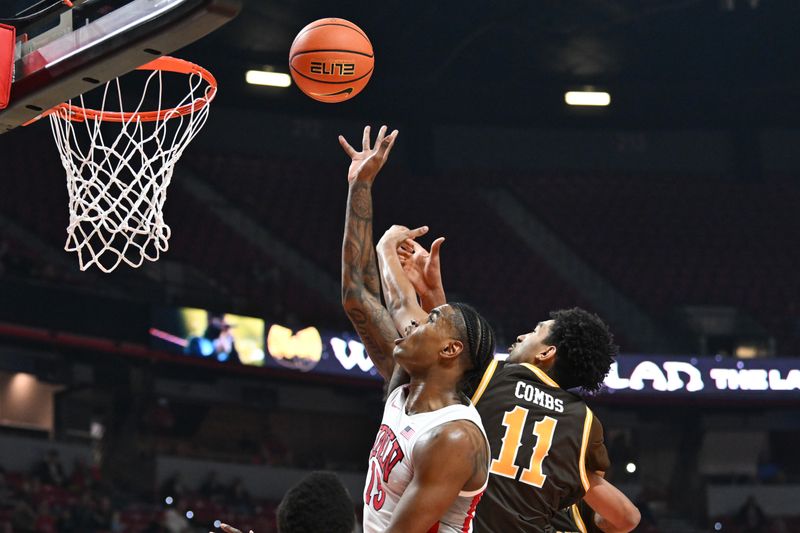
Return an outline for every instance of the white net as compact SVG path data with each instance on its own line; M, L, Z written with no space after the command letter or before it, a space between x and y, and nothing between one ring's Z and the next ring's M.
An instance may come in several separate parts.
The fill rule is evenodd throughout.
M50 115L51 126L66 174L69 199L69 221L65 251L77 252L81 271L94 266L105 272L111 272L123 262L135 268L141 266L145 260L156 261L162 252L167 252L171 230L164 220L163 210L175 163L206 122L214 92L199 73L189 74L189 94L177 105L162 112L163 73L155 69L147 77L144 89L134 111L124 114L106 109L107 102L123 110L122 89L119 79L108 82L103 91L99 114L86 116L82 121L74 121L75 109L85 109L84 96L79 96L79 104L74 107L63 106ZM157 104L157 113L141 112L148 98ZM184 114L176 110L182 107L189 112Z

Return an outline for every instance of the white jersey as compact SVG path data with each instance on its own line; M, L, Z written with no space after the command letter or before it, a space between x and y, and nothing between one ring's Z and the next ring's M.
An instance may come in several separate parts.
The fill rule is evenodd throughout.
M457 420L468 420L474 423L486 437L479 414L473 405L451 405L435 411L410 415L406 414L406 407L408 385L396 388L387 399L381 425L371 452L364 495L363 533L383 533L389 526L393 512L414 475L413 449L418 439L431 430L445 423ZM460 492L458 497L437 523L431 525L429 533L471 533L475 510L488 481L488 467L487 480L479 490Z

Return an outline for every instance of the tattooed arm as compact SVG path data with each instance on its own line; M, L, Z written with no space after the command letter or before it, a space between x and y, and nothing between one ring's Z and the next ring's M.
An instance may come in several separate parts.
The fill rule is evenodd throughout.
M370 148L370 126L364 128L362 151L358 152L350 146L343 137L339 137L340 144L351 159L348 175L349 187L342 252L342 304L346 313L360 337L370 358L383 378L389 383L395 367L393 356L394 339L398 336L388 312L380 302L380 284L373 242L372 229L373 215L371 190L373 181L387 159L398 133L397 129L387 136L385 125L380 129L374 148Z

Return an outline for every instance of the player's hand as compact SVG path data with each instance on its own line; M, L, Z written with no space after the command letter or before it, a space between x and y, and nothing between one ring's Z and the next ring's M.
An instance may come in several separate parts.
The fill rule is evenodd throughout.
M242 533L241 531L227 524L222 523L224 524L219 525L223 532L228 533ZM254 533L251 529L249 533ZM215 533L213 532L208 532L211 533Z
M379 130L374 147L371 147L370 134L370 125L364 128L361 151L356 151L341 135L338 137L340 145L351 159L351 163L348 172L348 181L351 183L355 181L364 181L372 183L387 159L399 132L395 129L391 134L386 135L388 127L384 125Z
M407 241L412 241L417 238L424 235L428 232L428 226L423 226L413 229L399 225L393 225L386 231L379 241L377 246L393 252L398 249L401 244Z
M444 291L441 272L440 255L440 250L445 238L441 237L432 242L430 252L417 242L413 240L407 240L400 243L397 250L403 270L417 293L423 301L435 299L443 300Z

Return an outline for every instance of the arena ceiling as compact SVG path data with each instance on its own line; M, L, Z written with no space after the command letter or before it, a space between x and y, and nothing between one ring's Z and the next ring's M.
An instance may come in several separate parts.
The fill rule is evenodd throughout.
M800 32L800 3L795 0L575 0L429 1L383 0L379 2L246 0L241 15L232 23L186 52L209 65L227 82L221 98L229 105L254 105L276 110L343 115L400 117L413 120L453 120L469 122L520 122L550 125L585 123L649 126L684 124L707 126L791 125L800 122ZM288 91L246 87L243 70L263 65L286 66L288 49L296 32L310 21L327 16L343 17L358 23L369 34L376 51L376 71L367 89L355 101L334 106L313 102L293 88ZM610 109L576 112L563 104L564 90L591 85L611 91L612 105Z
M800 123L800 2L793 0L386 0L367 2L350 0L243 0L243 11L232 23L180 53L214 71L221 83L220 101L225 105L329 116L401 118L406 121L512 122L550 126L581 124L614 124L637 127L686 125L714 127L793 126ZM244 71L269 65L287 72L288 48L299 29L315 19L334 16L349 19L362 27L371 38L376 52L376 69L368 88L352 102L330 106L313 102L294 88L286 90L250 87L244 82ZM603 110L569 109L563 102L564 91L592 86L612 93L612 107ZM123 4L131 0L90 0L86 5ZM19 7L35 0L13 0Z

